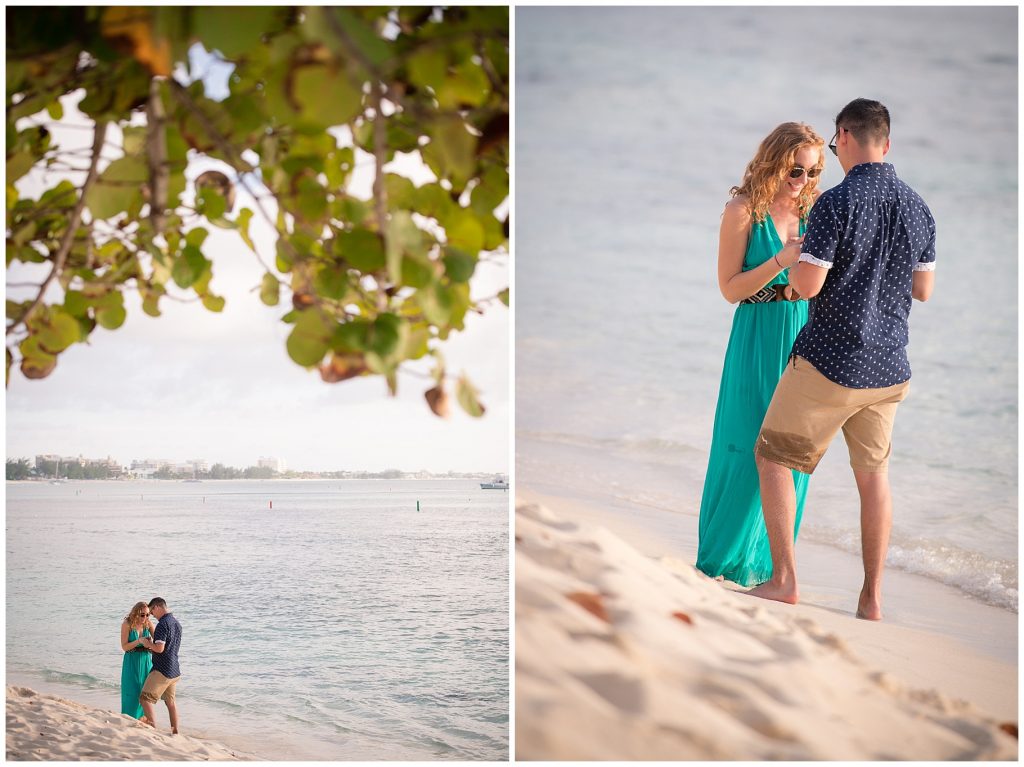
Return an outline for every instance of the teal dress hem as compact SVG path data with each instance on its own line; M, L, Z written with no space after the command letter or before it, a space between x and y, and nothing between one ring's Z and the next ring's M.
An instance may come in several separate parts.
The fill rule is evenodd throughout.
M766 411L789 358L795 338L808 320L806 300L753 304L740 304L736 306L721 379L707 471L701 500L697 568L711 577L721 576L742 586L752 586L770 580L773 571L768 538L761 506L759 481L753 450ZM754 222L743 265L744 272L770 259L784 246L769 215L763 222ZM797 503L794 536L799 532L810 475L793 471L794 485ZM767 284L788 284L788 269ZM800 221L800 234L804 234L805 220Z

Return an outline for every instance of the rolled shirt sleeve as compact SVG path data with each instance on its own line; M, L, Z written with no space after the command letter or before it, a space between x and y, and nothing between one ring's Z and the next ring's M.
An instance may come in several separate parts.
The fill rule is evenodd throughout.
M926 227L929 234L927 242L922 253L914 267L914 271L934 271L935 267L936 253L935 247L936 241L936 230L934 218L927 207L923 206L921 214L924 218L922 225Z
M841 238L841 225L831 195L825 193L815 204L811 210L799 260L827 269L832 268L838 244Z

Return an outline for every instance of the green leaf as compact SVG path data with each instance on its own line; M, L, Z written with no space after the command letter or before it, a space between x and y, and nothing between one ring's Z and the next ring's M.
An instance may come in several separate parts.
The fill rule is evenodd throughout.
M95 317L98 324L108 330L116 330L125 322L126 316L126 311L123 305L123 296L118 291L110 294L97 305Z
M192 28L208 51L217 50L227 59L234 60L261 44L262 36L274 26L275 16L281 12L278 8L271 6L254 6L242 7L228 5L226 6L207 6L191 8L192 16Z
M409 211L397 211L391 217L387 225L387 249L386 253L388 274L392 282L399 283L402 279L402 266L403 256L407 254L419 254L425 252L423 232L416 226Z
M483 227L472 212L466 209L461 209L445 222L445 227L448 244L475 256L482 249L484 240L484 231Z
M287 340L286 345L289 356L298 364L304 367L309 367L319 364L328 350L334 333L335 323L318 308L311 308L299 312L295 325Z
M454 70L435 91L441 109L450 109L481 106L485 103L490 92L490 82L486 74L479 65L474 64L470 59L457 66Z
M255 253L256 249L248 231L250 222L253 216L253 210L244 207L238 214L236 221L240 235L247 246Z
M192 229L185 234L185 242L189 245L199 249L205 241L209 233L205 228L199 227Z
M475 162L476 137L469 133L461 117L455 116L443 116L438 118L431 130L431 141L421 150L424 158L440 177L449 178L456 187L461 189L473 174Z
M474 273L477 261L476 257L457 248L449 246L445 248L445 254L443 258L445 266L446 273L453 282L468 282Z
M501 301L505 306L509 306L510 296L510 292L508 288L506 288L499 293L498 296Z
M458 380L456 386L456 396L460 405L466 413L475 418L481 417L485 412L485 408L479 401L479 396L477 391L464 374Z
M368 347L368 340L370 332L370 323L362 319L353 319L338 325L335 330L331 344L332 348L338 352L358 352L365 351Z
M159 317L161 314L159 307L159 300L161 293L154 291L147 291L144 296L142 307L143 311L148 315L152 317Z
M352 82L348 73L343 70L335 70L324 65L313 64L297 68L293 73L292 82L293 103L297 103L302 120L325 128L333 126L346 124L362 112L362 99L361 80L358 86Z
M434 268L430 261L424 257L415 255L410 255L403 258L401 266L401 285L417 288L424 288L433 281L435 272Z
M147 127L125 127L123 130L123 138L122 142L123 150L126 155L135 155L142 154L146 148L146 139Z
M82 317L86 315L90 305L89 301L81 291L73 290L68 290L65 295L64 304L64 310L73 317Z
M394 314L385 313L378 316L372 325L367 340L368 348L383 359L387 358L398 348L400 339L400 329L403 321Z
M198 191L196 209L209 220L218 219L224 216L226 209L226 201L224 197L218 189L209 186L205 186Z
M334 241L333 247L334 253L341 257L347 262L364 273L374 272L381 269L385 266L385 255L381 239L376 233L363 229L355 229L351 231L339 232Z
M268 306L276 306L279 302L279 290L280 284L278 279L268 271L264 276L261 284L260 297L262 302Z
M415 84L422 87L431 87L436 91L444 82L447 71L447 58L444 52L433 47L426 47L411 55L407 62L410 80Z
M226 302L224 298L209 293L203 296L202 301L203 304L206 309L212 312L222 312Z
M427 319L431 324L441 327L450 325L452 312L455 302L451 287L436 283L417 292L417 298Z
M325 190L315 178L306 176L298 182L297 196L294 201L298 212L308 222L319 222L326 216L328 203Z
M171 273L172 278L179 288L188 288L198 281L209 264L199 249L191 245L187 245L184 249L182 255L175 259Z
M41 330L36 334L39 346L42 351L52 354L58 354L72 344L80 340L80 333L78 321L72 316L55 307L50 308L48 320Z
M314 279L314 288L318 294L336 301L342 301L348 292L348 274L346 270L330 264L325 264L318 270Z
M86 204L95 219L107 219L128 210L132 204L141 194L141 189L148 179L148 171L144 162L134 157L125 157L114 161L108 166L89 190L86 196Z
M37 159L35 155L32 151L25 149L13 155L8 155L6 165L6 178L8 184L12 184L30 171L35 164Z
M38 338L34 336L30 336L18 345L22 355L21 370L23 375L29 379L39 379L47 377L55 368L57 363L56 356L42 350L39 345Z

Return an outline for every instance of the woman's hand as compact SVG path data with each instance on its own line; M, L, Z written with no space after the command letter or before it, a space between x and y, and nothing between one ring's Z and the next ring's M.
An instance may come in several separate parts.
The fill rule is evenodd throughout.
M778 262L785 268L789 268L793 266L798 262L804 236L796 238L790 238L784 248L774 255Z

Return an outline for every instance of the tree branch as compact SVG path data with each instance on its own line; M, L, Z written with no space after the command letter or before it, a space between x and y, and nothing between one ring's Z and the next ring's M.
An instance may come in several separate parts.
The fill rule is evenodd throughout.
M19 325L27 321L28 316L43 302L45 294L50 284L62 271L75 238L85 205L86 195L98 176L98 165L108 126L108 122L96 122L95 128L92 160L77 203L71 214L66 232L55 256L53 266L49 274L40 287L36 297L26 311L21 314L18 320L7 327L5 335L9 335Z

